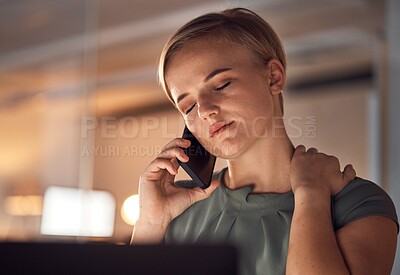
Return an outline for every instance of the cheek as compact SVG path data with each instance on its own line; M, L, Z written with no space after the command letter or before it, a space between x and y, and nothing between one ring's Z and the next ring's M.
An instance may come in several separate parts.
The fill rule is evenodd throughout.
M193 132L195 131L195 126L198 122L197 120L197 116L195 115L195 111L193 111L188 114L189 115L184 116L184 120L186 125L192 133Z
M195 136L200 137L208 137L208 126L207 122L202 120L197 114L197 111L192 111L189 115L185 117L185 123L188 128Z
M253 113L254 115L259 116L265 116L270 117L273 113L273 101L272 97L268 94L268 91L259 91L254 97L254 99L252 103L252 107L249 111Z

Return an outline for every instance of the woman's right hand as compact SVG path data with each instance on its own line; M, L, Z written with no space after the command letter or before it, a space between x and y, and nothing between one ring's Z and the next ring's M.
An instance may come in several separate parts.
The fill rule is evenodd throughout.
M136 223L132 241L134 243L147 242L157 242L161 241L170 222L194 203L205 198L209 197L219 184L217 180L212 181L211 186L204 190L199 187L192 189L188 189L177 187L174 183L175 176L178 172L179 166L177 159L184 163L190 160L181 148L186 148L190 146L190 141L182 138L176 138L166 145L157 157L149 165L141 175L139 183L140 213L138 222Z

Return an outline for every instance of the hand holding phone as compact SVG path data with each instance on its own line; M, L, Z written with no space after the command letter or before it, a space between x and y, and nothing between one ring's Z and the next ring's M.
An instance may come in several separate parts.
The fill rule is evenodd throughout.
M187 165L183 164L196 181L181 181L182 185L177 182L173 182L178 171L176 160L186 162L187 160L181 151L190 146L180 138L175 138L168 143L161 151L159 155L148 165L139 178L139 195L141 198L141 204L140 217L135 226L135 231L133 239L133 243L161 242L164 238L166 231L170 222L178 216L194 203L207 198L212 194L219 185L219 181L214 181L210 184L208 178L212 177L213 165L206 167L212 167L208 171L209 177L200 176L203 180L199 179L192 171L192 163L196 156L191 156L191 162ZM198 183L205 187L209 184L210 186L199 193L197 189L185 190L179 187L189 187L184 183L190 183L191 188L196 187ZM209 163L214 164L212 156L208 155ZM148 229L148 224L152 224L152 230ZM197 143L191 138L192 146ZM191 152L196 149L192 149L188 151L189 157ZM197 173L203 175L208 173L196 172ZM204 156L204 152L200 155ZM184 136L188 138L186 134Z
M185 127L182 138L187 139L191 141L191 145L187 148L182 148L186 154L189 158L189 162L182 162L178 160L180 165L188 174L193 180L195 184L203 189L207 188L210 185L215 164L216 157L208 152L199 142L190 131L185 125ZM181 187L192 188L195 186L188 186L186 181L186 185Z

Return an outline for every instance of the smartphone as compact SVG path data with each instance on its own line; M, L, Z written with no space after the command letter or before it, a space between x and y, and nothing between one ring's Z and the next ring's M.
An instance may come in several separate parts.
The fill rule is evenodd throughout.
M198 186L204 189L210 186L216 159L216 157L208 152L199 142L189 130L185 125L185 127L182 138L187 139L191 141L191 145L187 148L182 148L186 154L189 158L189 162L182 162L178 160L180 165L193 180L196 186L183 186L181 187L192 188ZM180 186L183 185L188 184L188 181L180 181Z

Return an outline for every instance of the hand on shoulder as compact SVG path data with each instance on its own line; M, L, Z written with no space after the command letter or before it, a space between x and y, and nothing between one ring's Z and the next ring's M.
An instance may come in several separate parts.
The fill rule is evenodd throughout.
M340 165L339 160L335 157L321 153L315 148L310 148L306 151L305 145L298 145L292 157L290 169L290 182L294 193L301 189L317 190L317 191L327 195L335 195L339 192L351 181L355 179L356 173L352 165L346 165L343 171L340 170Z

